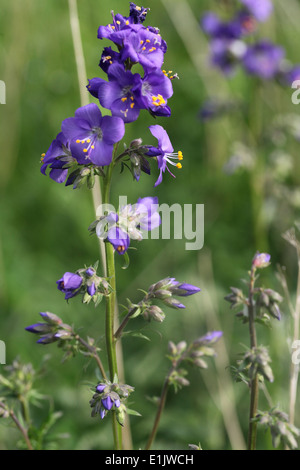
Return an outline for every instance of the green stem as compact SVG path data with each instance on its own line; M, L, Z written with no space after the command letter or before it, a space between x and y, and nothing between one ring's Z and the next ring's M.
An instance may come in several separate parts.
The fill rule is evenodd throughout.
M258 376L259 375L255 374L250 383L250 407L249 420L248 443L248 450L255 450L256 446L257 423L252 421L257 414L258 402L258 394L259 390L258 383ZM252 349L257 347L257 341L255 325L255 317L253 297L255 277L255 269L253 266L250 274L249 297L249 302L248 309L249 319L249 323L250 345Z
M146 445L145 450L150 450L151 447L155 438L161 417L163 411L165 406L169 384L169 380L172 373L176 370L177 364L171 368L168 374L165 379L162 390L158 408L153 426L152 430Z
M116 376L118 376L117 358L116 347L116 342L114 336L114 323L115 313L116 291L115 261L114 254L114 247L109 243L105 243L106 273L113 291L106 299L106 317L105 328L106 346L110 376L110 380L113 382ZM104 179L102 198L104 205L109 204L112 173L114 165L114 157L113 161L108 167L106 175ZM114 448L118 450L122 449L122 429L117 421L115 412L113 410L112 415L112 424L114 440ZM114 156L117 149L117 143L114 150Z

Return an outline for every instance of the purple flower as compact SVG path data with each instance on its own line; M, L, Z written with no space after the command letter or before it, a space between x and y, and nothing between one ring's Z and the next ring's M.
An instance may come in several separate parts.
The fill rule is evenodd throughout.
M68 159L72 159L70 150L69 149L69 143L65 136L60 132L53 141L50 146L46 153L42 155L42 163L41 172L45 175L48 167L51 169L49 174L50 178L59 183L63 183L66 179L68 174L68 168L64 168L67 164Z
M121 118L114 116L102 116L101 112L96 104L91 103L76 110L75 117L68 118L63 121L62 126L63 133L70 141L70 148L72 153L80 164L85 163L93 163L99 166L109 165L112 160L113 145L124 137L125 129L124 122Z
M202 28L204 32L213 38L226 39L239 39L242 35L243 30L239 17L233 19L233 20L226 22L222 22L216 14L212 12L208 12L202 17L201 24Z
M153 115L158 116L170 116L171 112L169 107L167 105L167 99L171 97L173 93L173 89L171 81L167 74L160 70L154 70L146 73L142 81L141 92L141 97L142 107L150 110Z
M154 137L158 140L158 147L149 147L148 151L145 155L152 156L156 156L159 170L160 170L160 174L154 186L158 185L162 182L163 174L167 169L170 174L175 177L168 168L167 164L173 165L180 169L182 166L180 162L176 163L172 160L179 160L179 161L183 159L182 152L174 153L174 150L167 133L163 127L159 125L153 125L149 127L150 131Z
M143 23L145 21L147 13L149 9L150 8L146 8L135 5L133 2L130 2L130 16L135 24Z
M122 255L126 252L128 248L130 243L130 239L128 234L123 230L119 227L115 226L111 228L110 228L107 233L107 241L111 243L118 254Z
M66 272L63 276L62 278L57 281L57 286L59 290L65 294L65 298L66 300L73 297L78 293L80 288L82 284L82 277L77 274L69 272Z
M133 25L131 28L131 32L125 38L123 44L123 48L121 51L121 60L124 61L129 58L134 63L140 63L144 68L148 70L160 68L162 66L164 59L164 53L166 49L165 43L162 39L160 35L149 30L140 25Z
M205 344L209 344L217 342L223 335L223 332L221 331L212 331L214 332L209 332L200 338L196 339L194 343L196 345Z
M104 48L102 53L99 65L105 73L107 73L110 66L114 63L119 63L120 61L120 53L115 51L110 48L112 47L108 47Z
M244 7L246 7L249 12L260 22L264 22L268 19L271 14L273 10L273 6L271 0L240 0Z
M267 41L262 41L250 46L249 46L243 58L243 64L246 70L249 74L258 76L262 79L273 79L279 72L281 63L284 57L284 50L280 47L273 44Z
M133 18L124 17L120 14L116 14L118 15L113 16L113 22L105 26L100 26L98 29L98 33L97 38L102 39L107 38L119 46L122 46L124 39L131 31L131 26L133 23Z
M126 122L130 122L134 121L139 117L140 107L139 101L142 82L139 74L132 74L130 70L125 70L123 66L119 64L112 64L108 71L108 75L109 83L103 80L98 87L98 97L101 104L104 107L111 110L112 114L121 118Z
M231 75L234 71L236 66L243 57L246 51L246 46L244 42L240 40L224 39L217 38L212 40L210 45L211 51L211 61L213 65L221 69L225 75Z

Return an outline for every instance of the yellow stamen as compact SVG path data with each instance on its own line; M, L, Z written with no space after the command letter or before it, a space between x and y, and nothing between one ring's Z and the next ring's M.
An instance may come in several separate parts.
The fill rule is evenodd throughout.
M127 101L127 97L122 97L124 98L121 98L122 103L123 102Z
M152 42L148 39L146 39L146 42L148 43Z
M119 20L118 21L117 19L116 24L120 25L121 24Z
M93 144L91 147L93 150L95 148Z
M41 157L45 157L45 153L43 153L42 152Z
M181 160L183 159L183 155L181 151L178 151L178 159Z
M146 47L144 47L143 46L142 51L145 51L146 49Z
M140 42L141 46L144 42L142 39Z
M180 169L182 168L182 164L181 163L177 163L176 166L179 170Z
M120 245L117 247L117 251L120 252L124 250L125 250L125 246L124 245Z
M89 152L88 151L88 149L84 148L83 151L85 153Z
M89 139L87 139L86 142L89 143L92 141Z
M130 106L132 110L133 108L135 104L136 103L131 103Z
M80 143L81 142L78 138L76 141L76 143Z

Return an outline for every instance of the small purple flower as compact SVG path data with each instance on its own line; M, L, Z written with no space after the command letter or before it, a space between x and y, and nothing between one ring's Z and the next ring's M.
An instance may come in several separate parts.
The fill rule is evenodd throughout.
M94 281L91 285L87 284L87 290L88 294L92 297L95 295L96 291L96 287Z
M140 25L134 25L131 27L132 31L126 36L123 43L123 48L121 51L121 60L124 61L129 58L134 63L140 63L144 68L148 70L160 68L162 66L164 59L164 53L166 49L165 43L162 39L160 35L149 30Z
M120 53L115 51L110 47L105 47L107 48L104 48L102 53L99 65L105 73L107 73L110 66L114 63L120 63Z
M95 269L91 267L90 267L86 269L85 274L89 277L91 277L95 275L96 273Z
M75 117L68 118L63 121L62 126L63 133L70 141L70 148L72 153L80 164L93 163L99 166L109 165L112 160L112 155L114 144L123 138L125 131L124 121L120 118L115 116L102 116L101 112L96 104L91 103L76 110Z
M252 261L252 266L256 268L264 268L270 265L270 263L271 255L267 253L261 253L257 252L254 257Z
M66 272L63 276L62 278L57 281L57 286L59 290L65 294L65 298L66 300L73 297L78 293L80 288L82 284L82 277L77 274L69 272Z
M116 14L118 15L113 16L113 22L105 26L100 26L98 29L98 33L97 38L102 39L107 38L119 46L122 46L124 39L131 31L131 26L133 23L133 18L124 17L120 14Z
M111 243L118 254L123 255L127 250L130 244L130 238L128 234L118 226L114 226L108 230L107 235L107 241Z
M268 19L271 14L273 10L273 5L271 0L240 0L244 7L246 7L249 12L260 22L264 22Z
M135 5L133 2L130 2L130 16L135 24L143 23L145 21L148 10L151 10L148 8L146 8Z
M159 125L153 125L149 127L150 131L154 137L158 140L158 147L149 147L148 151L145 155L152 156L157 156L158 167L160 171L160 174L154 186L158 185L162 182L163 174L166 170L175 178L176 177L172 174L167 165L168 164L175 166L180 169L182 168L182 164L180 162L176 163L173 160L181 161L183 158L182 152L174 153L174 150L167 133L163 127Z
M117 116L123 119L125 123L134 121L138 118L140 111L140 106L139 101L142 82L139 74L132 74L130 70L125 70L123 65L118 64L112 64L108 71L108 77L109 81L107 82L103 80L98 87L98 97L101 105L106 108L111 110L113 116Z
M59 183L63 183L66 179L68 174L68 168L65 168L67 164L67 160L72 158L71 153L69 149L69 143L65 136L60 132L53 141L50 146L46 153L42 155L42 163L41 172L45 175L48 167L51 169L49 174L50 178ZM62 160L63 157L66 160Z
M169 77L163 71L159 70L155 70L148 73L146 73L142 81L141 92L141 97L142 107L150 110L153 115L158 116L170 116L171 112L169 107L167 105L167 99L171 97L173 93L173 89L171 81Z
M284 57L284 50L280 47L273 44L267 41L262 41L250 46L249 46L243 58L243 64L246 70L249 74L254 75L266 80L272 79L280 72L280 68L282 61Z

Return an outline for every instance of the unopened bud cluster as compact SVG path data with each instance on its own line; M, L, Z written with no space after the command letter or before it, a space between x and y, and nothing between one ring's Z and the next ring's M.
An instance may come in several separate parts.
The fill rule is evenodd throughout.
M96 272L97 264L95 266L78 270L74 273L70 272L66 272L57 282L57 288L65 294L65 299L67 300L81 294L83 303L88 303L92 300L96 306L100 303L103 297L109 295L111 291L111 287L106 279L98 276Z
M258 374L263 377L270 382L273 382L274 378L272 370L269 364L270 364L271 360L267 348L262 346L258 346L260 347L253 348L247 351L244 355L242 359L239 363L239 371L245 373L251 380Z
M297 438L299 438L300 434L300 429L296 428L293 424L289 423L289 416L276 407L266 412L259 412L253 420L257 422L262 425L269 428L271 433L272 439L272 443L273 447L277 448L281 444L288 447L289 449L293 450L298 448Z
M109 411L115 411L117 420L120 425L123 425L124 423L126 412L126 407L124 403L128 396L133 392L134 388L130 386L125 384L114 383L106 382L99 383L96 387L95 393L90 401L90 406L92 407L92 411L91 415L93 417L99 414L102 420L106 416Z

